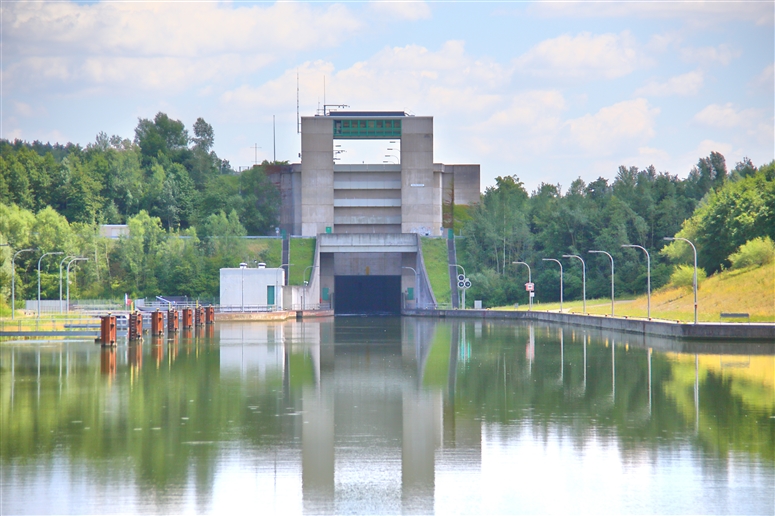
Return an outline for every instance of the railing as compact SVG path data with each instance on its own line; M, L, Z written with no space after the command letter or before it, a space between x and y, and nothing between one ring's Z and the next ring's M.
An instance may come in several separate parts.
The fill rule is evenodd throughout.
M229 313L252 312L274 312L282 309L277 305L214 305L215 311L219 313Z

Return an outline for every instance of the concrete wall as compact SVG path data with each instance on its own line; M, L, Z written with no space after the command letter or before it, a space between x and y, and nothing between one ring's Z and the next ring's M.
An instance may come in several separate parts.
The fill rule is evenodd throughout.
M480 165L476 164L442 164L443 178L443 198L444 202L448 202L453 199L456 205L471 205L479 202L480 198Z
M334 222L333 121L328 117L302 117L302 152L301 175L301 235L306 236L315 236L326 231L326 227L333 228Z
M403 233L417 233L427 235L440 235L441 220L440 197L434 199L433 148L433 117L407 117L402 122L401 152L402 182L401 224Z
M404 315L458 318L505 319L554 323L641 334L658 337L712 340L721 340L748 339L775 342L775 324L707 323L694 324L686 323L675 323L663 321L651 321L640 319L630 319L592 315L564 314L549 312L504 311L492 310L407 310Z
M268 306L267 286L275 286L275 305L279 309L283 309L283 291L285 272L282 268L247 268L243 269L237 268L225 268L220 270L220 306L225 307L240 308L245 307Z

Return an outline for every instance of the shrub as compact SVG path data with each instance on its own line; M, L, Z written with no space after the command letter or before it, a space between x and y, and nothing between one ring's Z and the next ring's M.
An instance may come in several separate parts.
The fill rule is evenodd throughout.
M687 287L691 288L693 284L694 267L689 265L678 265L671 275L670 282L674 287ZM697 268L697 277L698 289L700 284L707 276L706 272L701 268Z
M728 258L732 265L732 269L738 269L750 266L760 266L772 262L775 257L775 243L768 237L758 237L745 243L738 248L737 252L731 254Z

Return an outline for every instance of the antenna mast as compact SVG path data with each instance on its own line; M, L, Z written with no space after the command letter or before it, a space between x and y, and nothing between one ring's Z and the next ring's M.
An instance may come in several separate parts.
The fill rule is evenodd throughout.
M297 134L301 134L300 113L299 92L299 73L297 69Z

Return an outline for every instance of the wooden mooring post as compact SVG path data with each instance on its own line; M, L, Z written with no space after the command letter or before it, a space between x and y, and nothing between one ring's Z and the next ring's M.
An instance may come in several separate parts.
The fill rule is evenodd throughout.
M164 334L164 314L157 309L156 311L151 314L151 332L152 336L160 336Z
M101 317L100 336L100 342L103 347L115 346L117 342L117 328L116 317L110 314Z
M192 329L194 325L193 314L193 309L189 308L183 308L183 319L182 323L183 329L188 330Z
M170 309L167 313L167 329L169 333L176 333L179 329L179 315L178 310L174 309Z
M129 342L142 340L143 320L142 313L138 312L133 312L129 314L128 325L128 338Z

